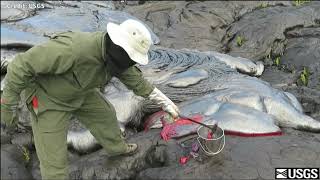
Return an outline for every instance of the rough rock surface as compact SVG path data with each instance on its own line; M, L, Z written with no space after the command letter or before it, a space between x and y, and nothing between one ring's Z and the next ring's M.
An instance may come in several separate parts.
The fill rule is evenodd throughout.
M26 154L21 147L16 145L7 144L5 145L1 145L1 179L32 179L31 173L27 170L26 165L28 161L26 158Z
M263 6L281 6L286 5L291 6L291 2L279 1L260 1L262 2L248 1L244 2L240 1L221 2L217 1L200 1L196 2L188 1L190 2L180 1L168 1L164 2L148 2L140 6L127 6L124 10L145 21L161 39L161 45L167 47L179 49L183 48L196 49L204 51L211 50L220 50L222 45L221 41L223 40L230 25L234 22L236 23L244 15L253 13Z
M1 1L1 22L12 22L24 19L31 16L35 14L38 9L37 6L41 4L39 3L27 1L19 1L19 3L12 1ZM28 8L29 6L34 8Z
M297 131L290 129L284 129L284 136L256 138L242 138L231 136L227 136L225 150L220 154L211 158L205 157L201 151L201 158L191 159L184 165L179 164L179 158L188 154L191 148L184 148L173 140L165 142L159 138L159 130L152 130L147 132L141 132L129 138L129 142L137 142L140 148L140 152L133 156L117 158L108 158L107 154L102 150L86 155L71 161L70 166L71 179L164 179L246 179L274 179L274 167L319 167L320 159L319 154L320 138L319 134L307 133ZM194 140L192 139L183 143L186 145ZM39 176L34 178L40 179Z
M320 167L319 147L320 143L319 138L320 138L319 134L306 133L285 129L284 136L276 137L252 138L251 139L228 136L226 139L226 146L223 153L211 158L203 159L203 162L199 162L192 159L187 164L183 165L178 164L178 159L180 156L178 155L171 160L176 161L168 166L148 169L139 173L138 179L274 179L275 175L275 167Z
M37 11L37 14L32 14L33 16L29 18L17 19L15 22L7 23L7 25L16 29L24 31L31 32L35 34L42 35L49 37L57 33L67 31L82 31L86 32L101 31L105 31L108 22L113 22L118 24L122 22L127 19L138 19L128 14L117 11L113 11L114 8L111 2L93 2L87 1L83 2L71 1L62 2L55 1L51 2L41 3L43 8L36 9L33 11ZM155 44L158 44L160 40L151 30L150 32L153 40ZM22 4L21 2L16 4Z
M310 67L315 65L315 61L320 63L319 56L320 58L320 27L314 28L316 27L311 27L307 28L296 28L293 30L287 32L286 35L289 38L285 48L285 50L281 59L282 64L290 64L294 65L294 69L302 70L298 68L305 67Z
M228 30L227 35L225 39L227 51L232 55L244 57L254 60L262 59L271 53L271 55L276 55L283 54L284 47L286 43L286 39L285 32L291 29L299 26L306 27L312 26L317 24L320 17L320 13L318 10L320 7L320 2L312 2L302 6L279 7L266 8L247 14L240 18L240 20L232 24ZM239 38L243 39L243 43L237 43Z
M160 37L162 46L173 48L185 48L203 50L215 50L237 56L246 57L252 60L264 60L266 66L265 71L261 78L266 81L270 82L274 87L281 89L288 89L301 100L305 111L310 113L309 109L316 109L311 114L314 118L319 119L318 103L319 95L314 96L309 92L319 91L320 87L320 82L319 66L320 60L319 49L320 45L319 38L320 15L318 10L320 6L320 3L316 1L299 4L287 1L252 1L248 2L234 1L224 3L215 1L193 2L180 2L147 2L138 6L126 6L123 10L132 14L138 17L150 26L156 34ZM304 67L310 72L307 87L301 87L300 76ZM279 65L275 66L275 58L280 57Z

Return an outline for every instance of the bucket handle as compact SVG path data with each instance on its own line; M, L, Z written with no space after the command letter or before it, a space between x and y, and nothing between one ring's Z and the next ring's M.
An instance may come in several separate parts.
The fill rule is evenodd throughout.
M199 139L201 137L197 137L197 141L198 141L202 149L206 154L211 155L215 155L221 152L223 149L225 145L225 136L223 133L223 141L222 148L220 143L219 148L219 150L217 152L213 153L214 152L209 152L206 150L205 149ZM208 150L210 149L208 148L207 148Z
M198 141L201 147L206 154L211 155L215 155L221 152L223 149L225 145L225 136L223 136L223 141L222 148L220 143L219 148L219 150L218 151L214 153L215 152L209 152L206 150L205 149L199 139L200 137L197 138ZM208 147L207 149L209 149Z

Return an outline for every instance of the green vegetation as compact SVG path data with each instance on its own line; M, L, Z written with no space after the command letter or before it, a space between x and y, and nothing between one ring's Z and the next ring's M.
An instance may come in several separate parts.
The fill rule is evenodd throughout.
M280 57L279 56L275 58L274 61L274 65L278 67L280 66Z
M312 0L294 0L294 4L295 6L299 6L303 4L311 1Z
M237 44L240 48L242 46L245 41L245 38L242 36L237 36L236 41Z
M27 147L26 149L23 145L22 147L23 155L26 162L29 162L30 158L30 154L28 150L27 151Z
M307 86L308 85L308 81L310 76L310 72L309 71L305 66L301 74L300 75L300 80L304 86Z
M269 6L269 4L265 2L263 2L257 7L260 9L265 8Z

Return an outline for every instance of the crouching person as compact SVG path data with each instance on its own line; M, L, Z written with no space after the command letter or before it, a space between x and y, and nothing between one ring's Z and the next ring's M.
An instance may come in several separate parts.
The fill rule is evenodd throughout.
M107 152L111 156L134 154L138 149L137 144L126 143L121 136L114 108L107 99L105 99L98 89L105 86L113 76L118 78L137 95L150 99L157 103L174 117L178 116L179 111L176 105L155 87L144 79L140 70L134 65L137 63L143 65L148 64L148 51L152 43L150 33L143 24L134 20L127 20L120 24L108 23L106 32L65 32L52 37L47 43L36 46L23 53L17 55L7 68L6 82L1 99L1 120L8 128L13 127L17 124L16 110L22 90L25 90L26 104L32 115L32 128L36 150L40 163L41 174L43 179L68 179L67 158L67 133L68 121L72 114L88 128L92 134Z

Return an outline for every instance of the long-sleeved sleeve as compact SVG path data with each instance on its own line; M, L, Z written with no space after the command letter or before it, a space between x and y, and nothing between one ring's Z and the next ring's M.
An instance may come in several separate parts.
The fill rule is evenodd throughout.
M133 90L133 92L137 95L147 98L154 89L155 87L149 82L144 78L142 72L136 66L132 66L125 71L120 74L117 75L117 76L120 80L123 83L129 88L127 89Z
M47 43L43 45L36 46L32 48L24 53L18 54L13 61L8 64L5 85L3 92L2 100L1 104L2 108L6 108L13 109L18 103L20 99L20 95L21 91L30 85L38 75L45 74L60 74L65 72L72 67L74 63L74 59L70 50L62 41L57 40Z

